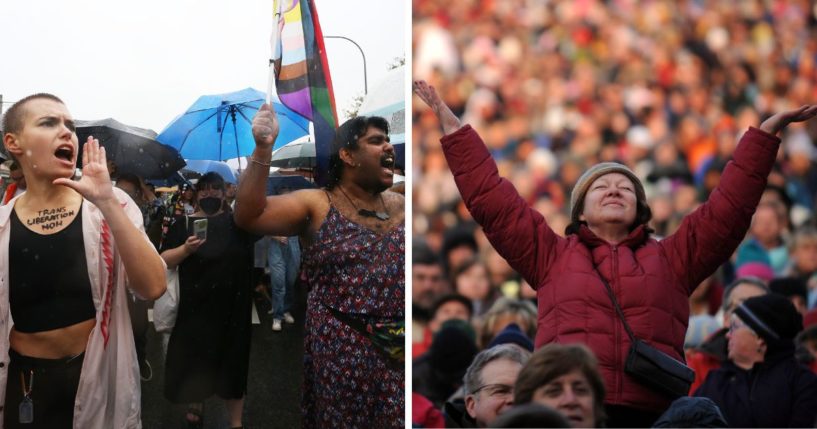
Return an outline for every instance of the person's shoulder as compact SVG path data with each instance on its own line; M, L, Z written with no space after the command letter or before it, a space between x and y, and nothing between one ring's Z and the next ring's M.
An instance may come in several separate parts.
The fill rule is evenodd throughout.
M307 189L302 189L294 191L289 195L296 196L300 198L305 198L309 199L318 198L326 199L326 191L321 188L311 188Z
M322 188L316 189L304 189L298 190L286 195L287 197L296 198L308 206L310 210L323 209L328 209L329 201L326 190Z
M385 190L382 194L385 201L389 204L395 204L403 207L405 203L405 198L402 194L389 190Z

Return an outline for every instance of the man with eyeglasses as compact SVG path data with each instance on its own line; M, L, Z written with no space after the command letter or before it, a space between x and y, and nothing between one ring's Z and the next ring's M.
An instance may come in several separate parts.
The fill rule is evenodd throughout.
M735 280L726 287L723 294L722 313L722 328L711 335L697 348L688 351L686 357L687 363L695 372L695 379L690 389L690 393L694 392L704 381L709 371L720 368L722 364L728 360L727 351L727 334L733 312L737 306L752 297L769 294L770 290L762 280L752 277L743 277Z
M530 352L514 344L503 344L481 351L474 359L465 374L463 388L466 393L464 401L446 402L444 409L447 428L484 428L498 416L512 407L513 403L513 388L520 370L530 357Z
M773 293L750 298L738 305L732 314L727 337L729 358L720 368L711 372L694 396L710 398L721 410L730 427L813 427L817 414L817 377L795 359L794 338L802 328L802 317L788 298Z

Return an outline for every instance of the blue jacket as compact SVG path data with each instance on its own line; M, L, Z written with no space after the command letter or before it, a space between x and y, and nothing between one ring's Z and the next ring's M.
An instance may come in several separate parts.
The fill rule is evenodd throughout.
M695 391L694 396L708 397L716 403L723 413L731 427L813 427L817 418L817 376L795 360L793 344L767 353L764 362L759 363L749 370L740 369L730 361L726 361L721 368L710 372L706 379L699 389Z

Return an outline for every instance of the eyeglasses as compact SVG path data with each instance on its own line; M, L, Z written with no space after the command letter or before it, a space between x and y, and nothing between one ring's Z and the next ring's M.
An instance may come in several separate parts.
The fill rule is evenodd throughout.
M488 395L488 396L497 398L509 396L513 394L513 386L505 384L494 383L496 384L486 384L479 387L474 390L471 394L476 394L484 389Z
M732 314L730 321L729 332L732 333L739 329L744 328L751 332L752 334L757 335L754 330L742 321L736 314Z

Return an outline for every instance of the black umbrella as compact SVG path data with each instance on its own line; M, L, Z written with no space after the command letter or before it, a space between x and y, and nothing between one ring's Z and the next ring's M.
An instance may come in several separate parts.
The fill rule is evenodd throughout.
M107 158L113 161L117 168L117 173L132 173L144 179L164 179L169 177L187 164L175 148L159 143L156 139L157 133L151 130L125 125L111 118L93 121L76 120L76 132L81 146L90 135L99 140L101 146L106 148ZM77 165L81 165L81 147Z

